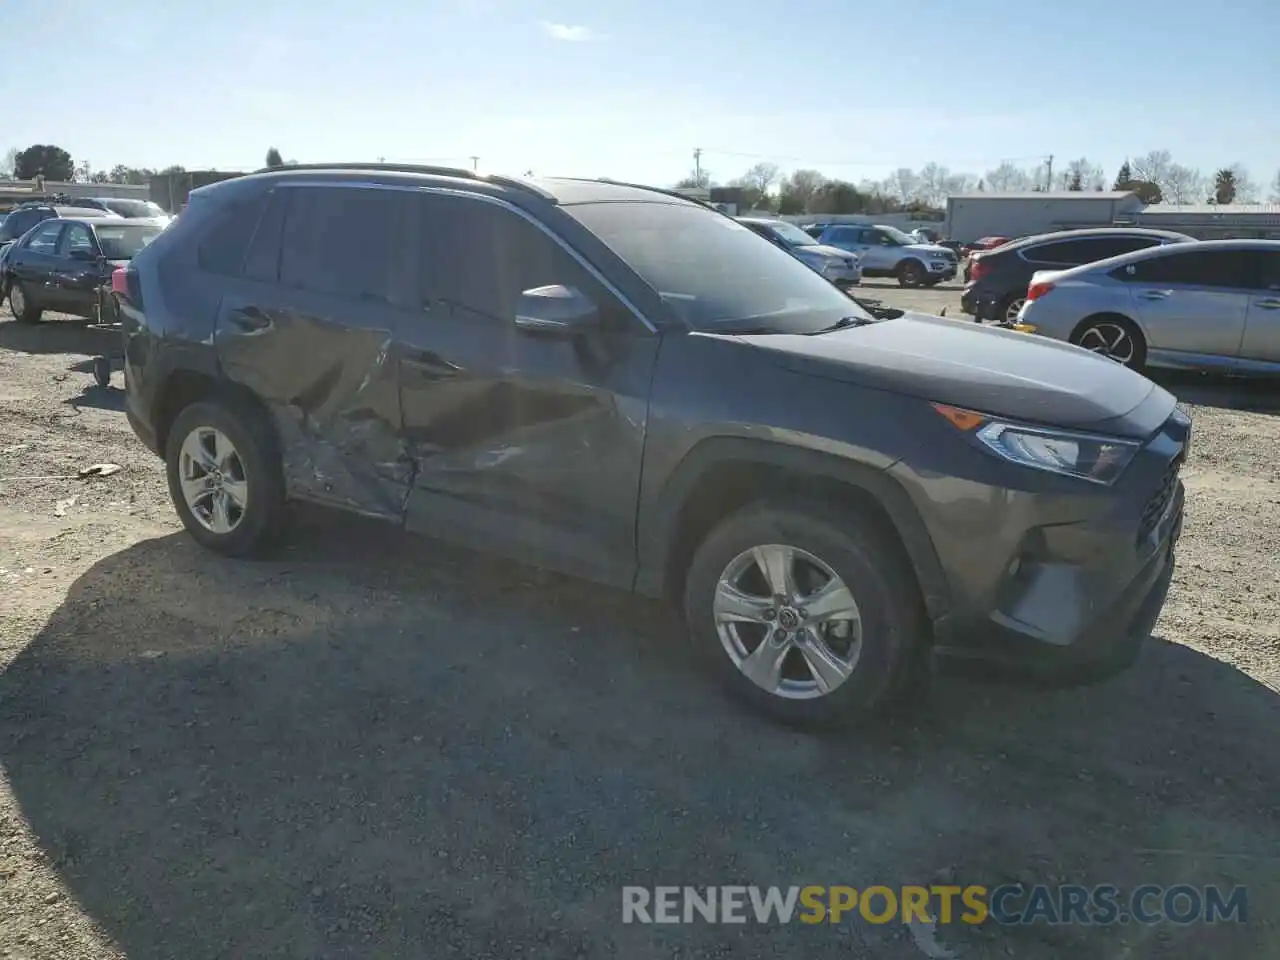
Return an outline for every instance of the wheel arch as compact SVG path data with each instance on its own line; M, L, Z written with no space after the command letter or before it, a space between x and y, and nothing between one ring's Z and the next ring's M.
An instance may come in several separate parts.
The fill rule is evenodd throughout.
M938 624L949 612L948 583L927 528L905 489L882 469L821 452L764 440L713 438L702 441L686 455L647 510L642 507L638 527L641 533L636 590L647 595L668 598L679 597L693 552L715 525L749 503L798 493L800 502L818 500L857 512L867 518L901 548L931 620Z
M182 410L194 403L207 400L222 400L260 413L265 423L275 430L274 421L265 404L248 388L206 372L192 369L178 369L169 374L157 392L153 408L152 422L154 426L157 450L164 456L170 428Z

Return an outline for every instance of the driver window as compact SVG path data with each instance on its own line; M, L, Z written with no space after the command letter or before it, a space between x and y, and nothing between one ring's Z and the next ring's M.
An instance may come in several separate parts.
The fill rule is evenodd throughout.
M887 234L878 230L872 232L873 239L872 242L883 246L893 246L894 244L893 239Z
M631 328L635 319L601 283L552 237L522 217L495 204L463 198L432 196L422 198L419 243L424 264L418 275L434 289L423 290L424 300L444 303L453 313L479 321L509 322L515 315L520 295L524 290L556 283L575 287L596 303L606 327L620 332Z
M95 251L92 235L85 225L77 223L73 223L68 225L62 237L60 253L65 256L69 256L75 251L79 250L94 253Z

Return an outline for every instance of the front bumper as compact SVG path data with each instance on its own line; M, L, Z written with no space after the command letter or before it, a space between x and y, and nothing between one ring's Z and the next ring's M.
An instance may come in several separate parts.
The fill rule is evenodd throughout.
M952 261L930 261L927 265L930 281L943 282L952 280L957 276L958 266L956 262Z
M861 269L856 266L851 267L845 266L827 266L821 271L823 276L841 288L860 285L861 277Z
M974 479L934 478L899 465L891 468L915 499L933 500L934 516L923 515L949 582L950 600L947 614L935 623L935 654L943 664L965 661L1006 668L1040 679L1073 681L1111 674L1132 663L1160 614L1172 579L1177 542L1182 528L1185 495L1178 474L1190 436L1189 420L1175 412L1146 444L1114 487L1064 483L1049 474L1041 487L1030 479L1020 490ZM939 511L938 500L951 501Z

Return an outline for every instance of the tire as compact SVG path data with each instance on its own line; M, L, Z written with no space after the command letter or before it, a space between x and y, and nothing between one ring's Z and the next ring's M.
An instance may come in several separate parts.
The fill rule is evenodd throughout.
M1120 363L1133 370L1140 371L1144 370L1147 351L1145 337L1137 326L1128 318L1118 315L1105 314L1086 318L1073 332L1070 342ZM1109 349L1117 347L1116 331L1124 335L1118 345L1131 344L1131 350L1126 351L1121 349L1118 356Z
M918 288L925 282L926 272L922 264L916 260L907 260L899 265L896 272L900 286L904 288Z
M1026 294L1013 293L1008 295L1000 301L994 313L994 321L999 324L1011 324L1016 322L1017 311L1026 300Z
M171 497L183 524L195 540L208 549L229 556L246 557L262 553L275 541L282 527L285 513L285 492L278 443L268 419L247 404L223 399L207 399L189 405L178 414L169 431L166 446L166 470ZM210 477L192 464L190 441L199 446L198 437L204 437L203 454L209 455L213 432L228 441L235 458L228 455L221 459L213 485L229 495L234 488L239 497L226 506L226 512L220 519L215 511L216 493L190 503L183 491L182 476ZM219 442L218 453L228 449Z
M699 659L735 696L784 723L818 726L869 712L904 692L927 651L927 622L916 581L900 546L871 520L843 508L819 504L800 508L762 501L744 508L721 522L696 550L687 574L683 607L688 633ZM822 572L808 562L814 557L842 582L857 609L861 630L842 618L830 620L829 629L861 636L855 656L852 642L834 636L828 649L851 667L844 680L825 693L812 666L813 635L806 636L807 650L793 646L780 656L781 669L772 692L749 677L740 664L773 640L775 648L785 613L792 624L797 610L814 615L800 603L763 610L760 622L727 624L717 618L722 605L722 581L766 603L767 584L753 548L765 548L766 556L776 556L770 545L783 545L794 550L797 592L812 595L814 585L822 583Z
M20 281L14 280L9 291L9 300L11 313L18 322L33 324L41 321L43 310L32 304L24 286Z

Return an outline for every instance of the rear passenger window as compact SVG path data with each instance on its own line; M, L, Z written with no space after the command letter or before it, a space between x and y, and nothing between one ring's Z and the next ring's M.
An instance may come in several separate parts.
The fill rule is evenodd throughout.
M1180 284L1237 289L1254 287L1257 281L1257 260L1252 250L1212 250L1168 254L1147 259L1117 269L1112 275L1130 282L1157 284Z
M308 187L284 190L288 200L281 242L280 277L281 284L328 295L393 303L399 300L393 289L393 249L402 252L400 211L404 195L394 191L339 187Z
M244 200L228 204L214 214L213 223L208 227L197 248L197 261L200 267L208 272L235 277L241 274L248 248L258 222L261 205L257 200Z
M1091 262L1087 255L1085 241L1079 240L1069 240L1042 244L1025 250L1023 255L1025 259L1033 263L1054 264L1069 264L1076 265Z

